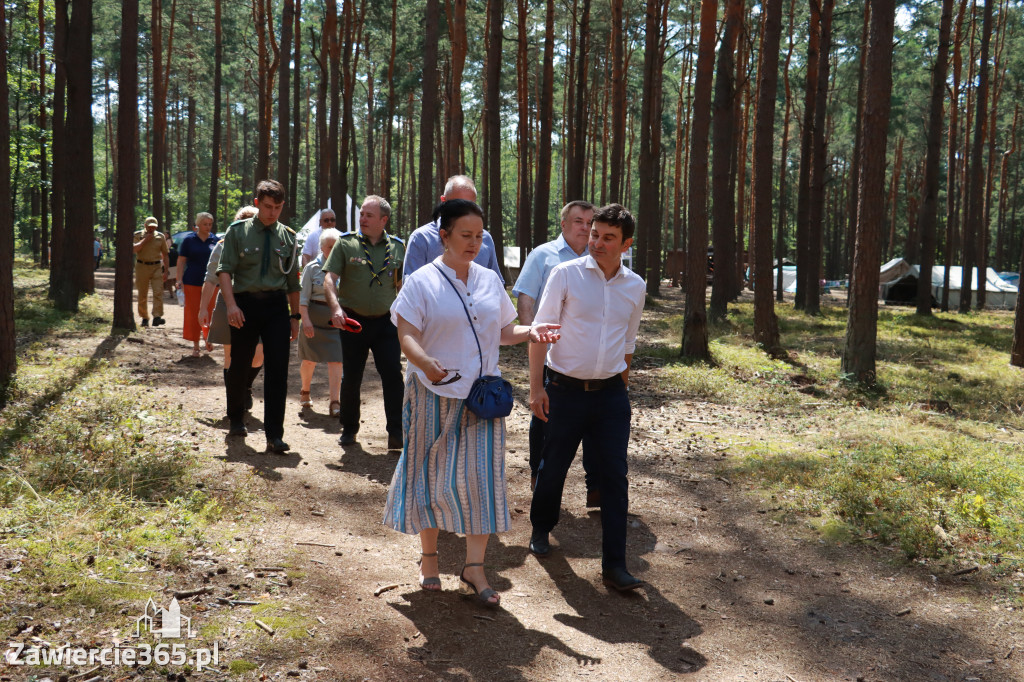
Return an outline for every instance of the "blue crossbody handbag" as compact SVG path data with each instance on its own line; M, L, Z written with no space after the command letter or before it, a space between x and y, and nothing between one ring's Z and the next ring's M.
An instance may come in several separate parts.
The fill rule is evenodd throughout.
M482 419L493 419L508 416L511 412L513 404L512 387L510 383L500 376L482 376L483 356L478 337L470 315L466 306L454 284L441 268L435 264L439 272L452 287L462 304L465 313L476 342L480 356L480 373L478 377L473 383L468 396L465 400L465 404L468 409Z

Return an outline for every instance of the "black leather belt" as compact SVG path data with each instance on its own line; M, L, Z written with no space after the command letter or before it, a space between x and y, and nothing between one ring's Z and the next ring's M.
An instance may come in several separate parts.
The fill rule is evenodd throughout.
M163 262L159 260L157 261L145 261L137 260L138 263L148 265L153 265L162 263Z
M391 316L390 315L390 312L377 315L364 315L357 312L349 308L343 308L343 311L347 317L350 317L358 319L377 319Z
M266 300L285 296L285 292L281 290L262 290L260 291L253 291L237 292L234 294L236 299Z
M621 387L623 384L621 375L617 374L607 378L583 380L563 374L547 367L547 373L550 381L556 384L577 390L590 391L598 391L616 387Z
M329 304L325 301L314 300L310 300L309 303L311 304L324 306L328 306Z

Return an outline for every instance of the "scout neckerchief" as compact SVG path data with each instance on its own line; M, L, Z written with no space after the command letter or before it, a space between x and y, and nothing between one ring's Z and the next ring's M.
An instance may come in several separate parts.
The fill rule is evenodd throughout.
M385 255L382 267L378 270L374 269L371 256L369 250L370 245L369 240L366 236L360 233L360 239L367 265L369 268L372 276L368 286L372 286L375 281L379 286L383 287L383 282L380 278L387 270L389 266L391 253L390 245L390 241L385 230L381 237L385 243Z

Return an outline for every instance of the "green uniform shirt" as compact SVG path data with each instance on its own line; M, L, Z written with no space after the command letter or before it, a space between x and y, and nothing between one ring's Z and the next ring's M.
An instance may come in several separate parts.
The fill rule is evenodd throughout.
M138 251L135 255L137 261L142 261L151 263L156 262L162 262L163 256L168 254L168 246L165 234L155 229L152 239ZM134 242L138 244L146 235L146 230L141 230L134 233Z
M397 295L397 283L401 278L401 269L405 254L405 248L402 240L385 232L382 239L372 246L359 232L345 233L335 244L328 259L321 270L338 275L337 287L339 304L363 316L377 316L387 314Z
M232 275L232 288L234 293L283 290L289 293L300 291L297 260L296 235L292 229L278 222L266 227L256 217L232 223L229 227L223 241L223 248L216 273L226 272ZM269 262L264 267L264 258L269 240Z

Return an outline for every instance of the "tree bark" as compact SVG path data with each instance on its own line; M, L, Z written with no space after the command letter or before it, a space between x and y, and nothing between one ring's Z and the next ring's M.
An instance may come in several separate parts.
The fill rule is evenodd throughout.
M932 86L927 134L925 166L921 205L918 224L921 241L920 271L918 281L916 311L918 315L931 315L932 300L931 287L931 274L935 255L941 147L943 122L943 105L946 88L949 46L951 30L953 0L943 0L938 39L938 50L932 76ZM949 180L953 179L951 166ZM955 108L957 104L952 102L951 107Z
M122 0L120 46L121 57L118 76L117 145L118 162L117 187L117 205L113 329L135 330L135 320L132 308L134 255L131 250L136 226L135 209L139 172L139 161L137 132L138 124L138 45L139 3L135 0Z
M462 157L464 145L463 133L464 117L461 94L464 69L468 52L468 42L466 18L467 0L445 0L446 11L448 16L450 52L450 73L448 93L447 132L444 175L448 177L466 172Z
M646 253L645 267L638 274L646 278L648 295L658 297L660 284L661 228L662 224L661 181L662 76L663 72L665 29L664 23L668 10L664 0L647 0L645 16L645 39L643 77L643 97L641 107L640 151L638 164L639 178L639 200L637 216L638 229L642 229L642 239L638 248Z
M553 112L554 66L554 0L546 0L545 36L542 71L542 82L538 116L540 125L537 156L532 241L531 247L536 247L548 241L549 202L550 198Z
M625 56L625 41L623 21L623 0L610 0L611 12L612 72L611 83L612 116L611 123L611 152L609 176L610 182L610 202L621 202L625 200L623 194L625 179L626 113L625 93L626 89Z
M275 175L285 188L287 198L292 191L290 167L291 159L291 128L290 107L291 85L290 78L292 66L291 61L294 19L295 15L295 0L284 0L282 9L281 30L281 37L279 45L278 84L279 88L277 100L278 112L278 146L277 169ZM295 214L295 206L285 201L279 220L287 225L292 223L291 217Z
M734 54L744 7L744 0L726 0L723 35L718 51L717 73L714 88L712 144L712 231L715 262L710 303L708 314L712 321L726 318L728 301L733 297L735 268L731 266L735 261L736 207L734 190L736 169L732 159L736 148L734 137L736 105L735 107Z
M0 328L6 330L0 337L0 409L7 406L10 383L16 375L17 365L13 286L14 248L14 231L10 183L0 183ZM10 178L10 157L6 151L10 149L9 80L5 77L0 80L0 149L5 150L0 156L0 177ZM6 4L4 0L0 0L0 74L8 74L8 49L6 23Z
M781 29L782 0L767 0L764 7L758 70L758 96L753 147L752 204L753 242L750 249L750 259L753 263L754 311L754 339L765 351L774 356L782 355L778 324L774 309L771 281L772 273L772 193L774 122L778 77L779 53Z
M976 246L977 235L988 226L982 225L985 200L983 154L988 122L987 112L989 93L989 70L988 65L992 18L992 0L985 0L984 4L981 40L980 66L976 98L975 125L970 161L968 196L963 234L963 269L959 313L969 312L971 306L973 273L978 257ZM985 279L985 273L983 269L977 273L976 281L979 292L983 290Z
M501 101L501 78L504 7L504 0L488 0L487 11L486 79L484 97L485 130L484 135L484 197L488 228L492 236L497 254L504 254L504 236L502 226L501 147L501 121L500 117ZM499 257L499 261L504 271L504 259Z
M52 126L52 181L50 195L52 218L52 227L50 243L50 265L48 298L57 301L59 289L65 288L69 270L64 266L65 210L64 200L66 183L67 151L65 140L67 41L69 0L55 0L54 34L53 43L55 72L54 76Z
M207 210L214 215L214 225L218 226L217 213L221 165L222 141L222 72L223 50L222 11L222 0L214 0L214 68L213 95L213 114L212 129L210 182L208 206Z
M686 310L684 320L681 355L695 360L710 361L706 308L706 263L708 239L707 192L708 140L716 34L717 0L702 0L693 106L691 152L689 167L689 208Z
M877 326L877 300L879 276L879 259L881 251L880 228L884 221L884 204L877 199L884 193L886 154L892 83L892 59L895 12L894 0L872 0L864 89L861 174L858 190L858 218L854 258L854 269L851 283L846 340L841 362L841 371L844 376L863 384L874 384L876 380Z
M588 115L588 99L587 79L589 60L590 16L591 0L582 0L582 12L578 30L574 31L576 39L575 84L575 103L573 107L573 117L569 134L565 197L569 201L585 196L584 183L586 168L586 139Z
M520 251L520 263L525 262L531 239L530 220L531 213L530 172L531 147L530 142L529 75L529 66L527 32L527 23L529 19L529 4L527 0L517 0L517 100L519 117L517 128L518 147L517 214L517 241Z
M439 5L437 0L426 0L422 90L422 101L420 123L420 147L418 177L418 199L419 223L424 224L431 219L434 197L433 171L434 167L434 127L437 114L437 100L438 78L437 68Z
M822 270L825 202L827 175L827 152L826 115L827 111L832 33L832 20L834 0L822 0L821 7L820 38L818 58L816 97L812 135L812 144L810 186L808 201L808 220L805 263L807 270L807 286L804 303L805 313L817 316L820 312L820 291L819 282Z
M785 106L782 143L780 158L778 210L775 249L775 265L777 269L775 286L776 292L776 301L780 303L784 301L783 268L783 262L786 252L785 238L786 232L786 182L788 175L788 150L790 123L792 110L792 100L788 73L794 46L794 17L796 0L790 0L789 18L788 45L785 63L782 70L783 74L785 98Z
M819 6L816 0L810 0L810 22L808 30L808 47L803 119L803 125L801 133L801 158L799 170L797 215L796 216L796 257L797 269L795 307L801 310L805 307L808 283L807 249L810 183L810 173L815 104L819 62L818 55L820 40L820 15Z

